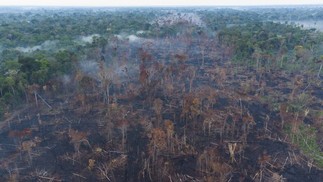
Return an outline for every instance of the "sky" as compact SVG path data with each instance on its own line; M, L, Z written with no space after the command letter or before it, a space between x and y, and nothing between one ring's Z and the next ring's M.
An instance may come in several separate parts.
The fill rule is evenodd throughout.
M0 0L0 6L7 6L11 5L18 6L195 6L197 5L202 6L206 5L207 6L239 6L244 5L242 6L255 5L291 5L314 4L318 4L323 5L323 0Z

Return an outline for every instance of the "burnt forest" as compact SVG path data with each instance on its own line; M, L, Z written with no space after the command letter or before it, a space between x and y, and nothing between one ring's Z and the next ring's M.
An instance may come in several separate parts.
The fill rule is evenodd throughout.
M296 6L278 7L160 7L109 8L37 7L0 7L0 182L7 182L83 182L91 181L126 182L274 182L321 182L323 178L323 6Z

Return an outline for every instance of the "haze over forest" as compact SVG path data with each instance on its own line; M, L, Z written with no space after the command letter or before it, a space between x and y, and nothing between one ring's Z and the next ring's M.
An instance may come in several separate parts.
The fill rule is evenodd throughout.
M89 1L67 0L57 0L53 1L49 0L3 0L0 2L0 6L73 6L102 7L106 6L107 7L117 7L115 6L121 7L130 6L134 7L143 6L147 7L158 6L169 6L167 7L174 6L213 6L261 6L284 5L322 5L322 2L319 2L319 0L287 0L283 1L277 0L251 0L247 1L231 0L222 1L204 0L194 1L196 0L153 0L149 1L141 0L134 1L130 0L108 1L96 0Z
M35 6L0 6L0 181L186 181L300 181L321 181L323 174L323 12L323 5L289 6L229 6L225 7L205 6L177 7L61 7Z

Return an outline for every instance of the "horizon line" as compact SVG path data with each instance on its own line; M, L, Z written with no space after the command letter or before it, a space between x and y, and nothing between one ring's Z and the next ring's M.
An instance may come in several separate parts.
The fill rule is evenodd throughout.
M105 8L121 8L136 7L134 8L143 7L188 7L259 7L286 6L322 6L323 8L323 3L321 4L279 4L253 5L135 5L137 6L131 5L120 5L116 6L112 5L87 5L0 5L0 7L87 7L92 8L90 7L95 7L100 8L98 7Z

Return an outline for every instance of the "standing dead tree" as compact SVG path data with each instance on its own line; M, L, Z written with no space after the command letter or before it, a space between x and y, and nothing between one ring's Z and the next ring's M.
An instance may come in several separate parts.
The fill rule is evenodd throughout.
M113 75L113 74L112 70L109 70L105 67L104 62L101 61L99 64L99 68L98 77L101 83L101 88L103 92L103 102L107 104L110 104L110 89L112 85Z
M127 120L123 118L122 120L118 122L118 127L121 131L122 135L122 151L125 151L126 147L125 147L127 135L127 129L129 126L129 124Z
M33 84L29 86L28 85L27 92L29 96L26 96L27 103L28 103L30 99L28 98L34 98L36 106L38 107L38 101L37 92L39 91L40 87L38 84Z
M197 161L198 170L201 174L202 175L204 180L203 181L211 182L212 181L227 181L229 178L232 171L232 167L228 164L222 161L220 152L215 148L209 148L207 149L206 149L198 156Z
M158 128L162 119L162 113L163 105L163 101L160 99L155 99L153 103L153 108L157 117L157 121L156 125Z
M70 143L72 143L74 147L76 153L77 151L78 155L80 153L79 148L80 150L80 146L82 143L87 145L88 147L92 149L92 148L88 140L87 139L88 133L79 131L73 129L69 129L68 134L68 135L70 139Z

